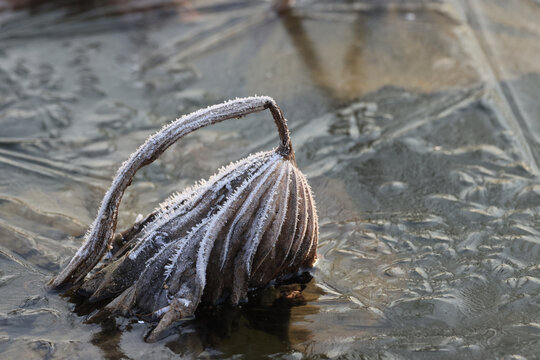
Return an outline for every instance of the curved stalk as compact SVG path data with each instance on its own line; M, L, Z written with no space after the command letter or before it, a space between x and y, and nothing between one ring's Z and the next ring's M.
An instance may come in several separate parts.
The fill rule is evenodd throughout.
M67 266L48 284L52 287L56 287L81 282L101 259L107 250L111 248L114 233L116 229L119 205L126 188L130 185L135 174L139 169L153 162L169 147L184 136L202 127L229 119L241 117L254 112L270 109L277 127L280 139L280 145L275 151L286 159L295 163L294 155L286 121L280 109L272 98L263 96L241 98L203 109L184 116L165 126L139 147L119 169L109 189L103 199L97 216L86 235L84 245L80 248Z

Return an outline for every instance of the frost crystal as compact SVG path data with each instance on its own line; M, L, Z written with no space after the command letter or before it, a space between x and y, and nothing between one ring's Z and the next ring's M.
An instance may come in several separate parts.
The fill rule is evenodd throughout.
M79 294L87 295L90 301L110 300L101 313L150 314L159 322L148 339L153 340L175 321L193 315L200 302L216 303L224 301L235 304L245 298L249 289L260 287L279 277L296 273L300 268L313 266L318 235L318 222L311 191L303 174L297 168L285 120L274 101L267 97L251 97L231 101L192 113L174 121L149 138L119 169L111 186L105 195L96 218L86 236L86 241L65 269L52 281L51 285L77 284ZM180 193L171 196L146 218L139 217L132 228L114 237L119 204L123 194L138 169L152 162L172 144L185 135L201 127L228 119L267 109L272 112L280 137L280 146L273 151L257 153L221 169L207 181L202 181ZM112 257L102 260L108 248L112 248Z

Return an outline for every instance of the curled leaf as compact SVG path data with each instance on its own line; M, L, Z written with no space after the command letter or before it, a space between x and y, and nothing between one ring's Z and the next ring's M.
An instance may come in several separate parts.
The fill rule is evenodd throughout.
M225 302L236 304L245 298L249 289L264 286L273 279L297 272L300 268L312 266L315 260L318 235L317 216L311 190L305 178L296 165L285 119L274 101L267 97L252 97L232 101L195 112L173 122L151 137L122 165L103 201L97 217L86 237L86 241L68 265L50 284L54 287L70 284L79 284L79 293L88 297L91 302L110 300L102 311L112 313L145 315L159 322L148 339L153 340L176 321L193 315L200 302L215 304ZM280 137L280 146L273 151L257 153L224 168L208 180L171 197L143 221L121 235L113 237L120 200L136 171L154 160L174 142L188 133L206 125L265 109L271 109ZM113 251L112 257L100 266L96 266L110 247Z

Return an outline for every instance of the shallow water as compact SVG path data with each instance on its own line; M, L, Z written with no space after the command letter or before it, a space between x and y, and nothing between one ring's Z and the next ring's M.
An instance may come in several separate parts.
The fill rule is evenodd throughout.
M278 18L264 1L111 1L49 2L0 2L0 351L3 358L47 359L88 358L252 358L298 359L303 358L537 358L540 351L540 114L540 24L540 5L533 1L439 1L325 2L299 1L294 12ZM150 327L134 319L112 318L100 324L90 324L72 302L44 289L44 284L66 264L79 246L117 167L148 135L181 114L234 97L265 93L275 98L289 120L298 164L308 177L316 196L320 220L319 258L310 281L302 285L305 302L293 305L275 302L277 290L267 289L240 309L205 309L194 319L178 324L170 336L152 345L142 341ZM173 192L213 173L218 167L278 143L269 113L208 127L187 137L138 174L121 203L119 228L125 228Z

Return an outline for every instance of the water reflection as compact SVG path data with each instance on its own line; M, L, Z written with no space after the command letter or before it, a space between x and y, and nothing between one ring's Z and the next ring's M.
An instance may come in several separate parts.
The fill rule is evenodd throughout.
M302 17L291 11L289 11L280 18L288 35L291 40L293 45L299 56L309 73L311 81L313 81L314 85L326 96L334 97L333 84L334 86L332 79L320 61L319 56L315 47L316 43L313 42L305 28Z
M227 357L242 353L248 358L287 352L292 348L302 349L314 337L309 328L301 325L307 317L318 313L319 307L314 304L323 292L308 273L280 285L273 286L250 293L248 301L242 307L219 306L203 306L197 312L195 319L182 321L162 338L164 345L176 354L189 357L211 356ZM132 325L137 323L137 319L129 319L110 317L100 322L101 331L94 333L91 342L100 348L107 359L129 358L122 348L122 336L131 331ZM86 316L94 311L96 307L79 300L76 309L78 315Z
M242 353L248 358L287 352L293 347L309 340L314 336L309 329L298 324L307 316L318 313L318 307L307 304L316 300L320 295L320 291L316 287L313 279L306 284L294 283L264 290L252 295L247 303L240 308L221 307L201 309L197 314L197 319L192 321L178 329L179 335L174 339L166 342L166 346L176 353L183 355L198 355L197 351L210 353L217 352L223 357L227 357ZM295 321L290 321L294 315Z
M474 74L453 59L443 39L434 37L424 30L417 31L417 21L428 27L433 26L449 35L456 23L452 15L441 7L432 12L429 6L421 6L414 8L414 12L406 5L393 7L377 4L372 4L356 7L352 4L342 8L343 14L317 12L309 9L291 10L280 18L287 35L304 67L309 73L309 78L324 97L341 104L368 92L389 84L425 90L429 90L454 84L456 80L463 81L474 79ZM314 19L320 20L329 31L335 31L341 35L339 41L328 40L328 35L319 29L313 28ZM425 78L428 74L418 75L424 68L437 67L439 71L433 74L439 78L435 82ZM459 79L449 72L457 70L461 73ZM332 57L324 56L332 53Z
M121 329L117 326L115 318L111 317L101 323L101 331L93 334L91 341L91 343L99 347L102 351L104 358L108 360L123 359L129 359L122 349L121 344L121 339L122 335L125 330Z

